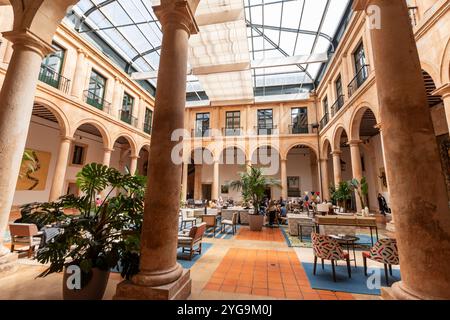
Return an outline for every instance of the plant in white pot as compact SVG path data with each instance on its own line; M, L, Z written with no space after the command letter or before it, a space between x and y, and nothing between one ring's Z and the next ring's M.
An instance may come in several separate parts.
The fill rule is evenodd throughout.
M368 185L367 181L365 177L364 177L359 181L358 179L354 179L350 181L350 184L352 188L357 194L360 200L360 202L362 206L362 212L363 216L369 216L370 212L369 208L368 208L366 200L368 195Z
M254 207L254 213L249 215L249 223L251 231L261 231L264 224L264 214L261 214L260 210L260 206L265 194L265 190L269 187L276 187L281 188L281 183L277 180L269 178L263 175L262 169L250 166L248 171L239 173L240 180L234 181L230 183L231 188L238 191L241 191L242 197L244 202L252 202Z
M33 218L36 222L57 223L62 232L38 251L37 260L45 264L50 263L49 267L38 276L44 277L50 274L64 271L63 284L63 299L68 300L98 300L102 298L106 288L111 268L116 267L123 254L129 252L127 238L135 230L139 230L142 222L143 204L143 199L145 191L146 178L141 176L124 175L115 169L95 163L84 167L77 175L77 185L83 193L83 196L65 195L52 204L34 204L28 218ZM96 201L98 194L106 194L101 204ZM79 214L66 214L63 209L74 209ZM54 210L47 210L50 206Z

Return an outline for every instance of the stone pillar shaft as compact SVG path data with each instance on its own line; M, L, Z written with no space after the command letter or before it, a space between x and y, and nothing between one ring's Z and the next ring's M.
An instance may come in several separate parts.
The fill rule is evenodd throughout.
M288 198L288 192L287 173L287 160L281 160L280 166L281 165L280 169L281 177L281 187L282 185L281 195L284 201L285 200Z
M134 276L131 283L119 284L115 298L147 299L186 299L190 292L190 283L189 272L185 271L177 262L177 251L179 212L181 185L181 164L177 164L172 158L172 152L178 145L180 141L172 141L171 137L174 131L184 128L184 118L186 98L186 80L188 53L188 41L191 31L198 31L193 16L199 1L163 1L160 6L154 7L154 11L161 23L163 36L161 50L154 118L153 135L150 151L147 194L145 199L144 218L141 237L140 271L138 275Z
M202 165L195 165L194 184L194 199L197 200L201 200L202 198Z
M332 153L333 159L333 163L334 179L334 183L336 187L337 188L339 184L342 180L341 165L341 152L339 151L337 151Z
M320 162L321 169L322 187L322 199L325 200L330 200L330 196L329 189L330 185L329 181L328 164L328 159L321 159Z
M0 95L0 144L1 148L0 157L0 178L0 248L2 248L4 232L7 226L21 164L32 114L34 95L37 85L41 62L45 55L51 51L50 46L28 31L24 32L13 32L4 33L5 38L14 43L14 51L3 84Z
M76 65L73 81L71 93L72 96L81 99L83 98L82 95L85 88L84 87L85 82L87 74L86 54L83 50L78 50L78 53Z
M67 169L71 143L74 139L70 137L64 137L61 142L53 179L52 185L49 198L50 201L55 201L63 195L64 191L63 191L66 173L66 169Z
M218 200L219 198L220 190L219 184L220 186L219 180L220 182L220 175L219 170L220 166L218 161L215 161L213 164L213 175L212 194L212 200Z
M450 213L447 193L431 117L428 106L418 53L408 14L406 1L372 0L368 2L378 7L381 15L381 28L371 30L377 79L377 88L380 106L380 115L383 125L383 139L387 168L387 172L392 209L396 214L396 235L399 249L402 278L401 282L394 284L392 294L395 298L450 299Z
M104 149L103 164L104 165L109 167L110 166L112 151L113 153L114 149L110 149L106 148Z
M181 200L186 201L187 199L188 178L188 174L189 164L186 162L183 163L182 182L182 191Z
M133 156L131 157L130 166L130 175L135 175L137 171L137 166L139 157L137 156Z
M353 179L357 179L359 183L360 182L363 176L361 160L360 146L359 146L361 142L359 141L351 141L350 143L349 141L350 148L352 167L352 173ZM355 191L355 195L357 212L361 212L362 208L362 204L360 199L357 193Z

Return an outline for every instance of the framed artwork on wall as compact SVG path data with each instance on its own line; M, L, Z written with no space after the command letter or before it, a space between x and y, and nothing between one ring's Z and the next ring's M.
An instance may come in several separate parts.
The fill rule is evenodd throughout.
M29 149L26 149L22 162L20 170L19 177L16 188L17 191L44 191L46 188L46 183L48 175L50 162L51 158L51 153L47 152Z
M300 195L300 177L296 176L291 176L287 178L288 186L288 197L299 197Z

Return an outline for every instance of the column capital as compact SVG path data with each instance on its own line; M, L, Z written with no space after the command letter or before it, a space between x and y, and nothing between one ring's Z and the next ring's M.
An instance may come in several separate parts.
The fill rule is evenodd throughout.
M131 160L137 160L141 158L137 155L133 155L131 156L130 157Z
M104 148L104 152L110 152L110 153L114 152L114 149L112 148Z
M347 143L350 147L354 147L359 146L362 142L362 140L350 140L352 141L348 141L348 143Z
M334 150L336 151L332 151L331 154L333 156L339 156L343 153L342 152L341 150Z
M159 5L153 7L154 12L163 27L169 24L173 23L177 24L182 27L190 34L195 34L199 32L199 28L195 20L194 15L199 3L199 0L177 0L173 1L164 1Z
M381 133L382 129L382 123L376 123L378 124L374 125L374 128L379 130Z
M22 48L35 52L43 58L54 51L52 46L29 30L25 29L26 30L21 30L5 32L2 34L4 38L13 43L13 49Z
M319 162L328 162L329 159L327 158L323 158L319 159Z
M82 48L78 48L77 51L78 54L82 56L84 56L84 58L88 58L89 56L87 52L83 49Z
M70 142L70 143L75 141L76 139L74 137L68 136L61 136L60 139L61 137L61 142Z

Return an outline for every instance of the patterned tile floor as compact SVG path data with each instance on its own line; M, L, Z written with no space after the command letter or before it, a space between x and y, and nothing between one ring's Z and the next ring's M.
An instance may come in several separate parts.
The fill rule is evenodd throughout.
M284 236L279 228L265 228L264 227L263 232L259 232L251 231L248 226L244 226L240 228L238 233L236 237L236 240L247 240L266 241L281 242L285 242Z
M239 294L246 294L254 296L266 296L276 298L298 300L353 300L353 295L346 293L337 293L329 291L315 290L310 287L306 274L301 265L295 252L291 251L260 250L236 248L231 248L225 256L205 287L204 290L220 291Z

